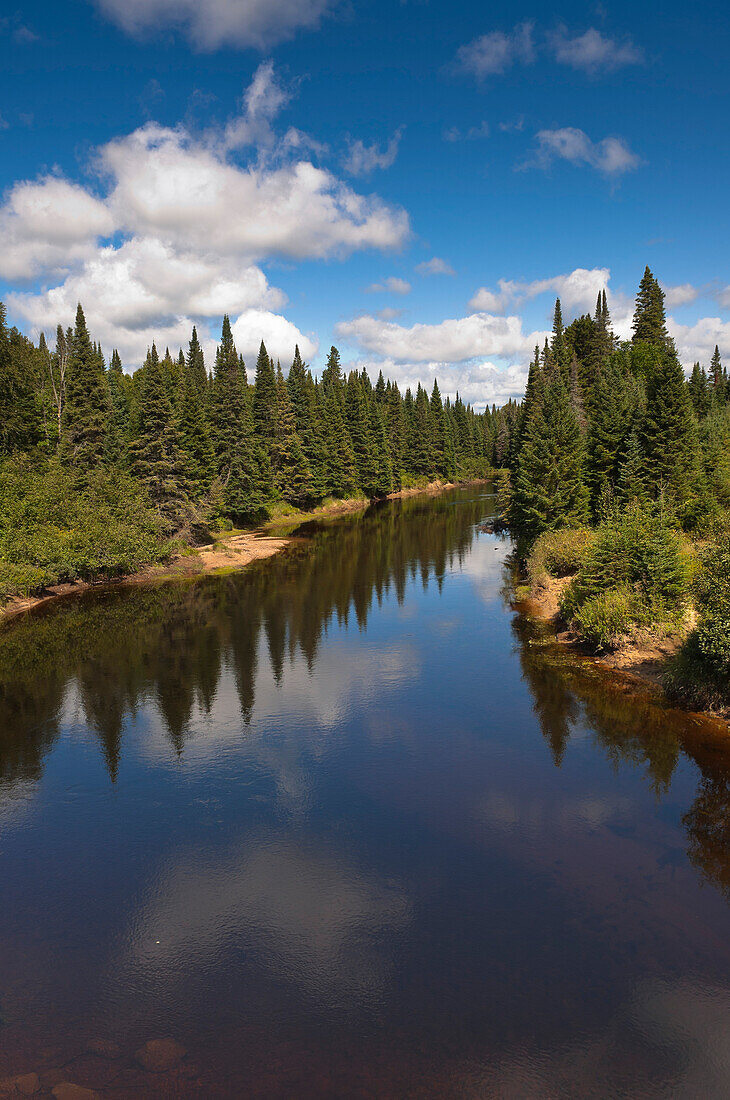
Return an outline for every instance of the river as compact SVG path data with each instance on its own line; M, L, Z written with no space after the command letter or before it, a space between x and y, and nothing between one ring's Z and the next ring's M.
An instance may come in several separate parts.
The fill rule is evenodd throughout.
M107 589L35 612L0 633L0 1076L37 1071L46 1091L61 1079L97 1089L103 1096L362 1097L727 1096L730 1089L730 753L719 727L632 694L563 649L509 606L510 543L480 529L495 504L488 486L471 486L432 497L415 497L306 527L291 549L240 574L145 587ZM171 1037L186 1051L167 1072L152 1075L134 1060L147 1040ZM119 1045L101 1054L86 1047L99 1038Z

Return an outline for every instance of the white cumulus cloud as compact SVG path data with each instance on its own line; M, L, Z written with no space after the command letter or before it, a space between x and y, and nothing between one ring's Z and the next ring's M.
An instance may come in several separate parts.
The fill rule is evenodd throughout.
M439 275L454 276L455 272L452 266L446 261L441 258L434 256L432 259L419 263L415 269L418 274L424 276Z
M343 161L343 166L350 175L357 176L369 175L377 169L386 169L392 166L396 159L403 132L400 128L383 148L377 144L367 145L360 139L354 141L350 140L348 152Z
M582 34L571 37L564 27L550 37L549 42L556 62L593 74L614 71L622 67L642 63L644 53L630 39L618 40L605 36L593 27Z
M547 167L556 159L563 159L576 166L587 166L609 176L615 176L636 169L641 162L640 157L630 149L624 139L617 137L607 137L594 143L583 130L571 126L557 129L544 129L537 133L537 152L535 162L538 166Z
M314 164L308 156L309 139L290 129L278 140L271 124L289 96L268 62L261 65L243 99L242 111L223 128L200 135L183 126L165 127L150 123L97 149L93 164L103 191L52 176L14 184L0 207L0 229L5 247L0 251L0 276L12 281L43 279L42 288L10 294L7 302L36 332L72 322L78 299L84 304L91 329L107 348L118 347L130 367L141 361L152 338L177 344L187 339L193 322L218 319L225 312L246 319L240 330L250 345L249 328L256 316L283 356L296 341L312 355L315 342L273 311L285 306L286 295L269 285L259 263L274 256L294 260L341 257L361 248L391 249L400 246L410 233L407 214L374 196L361 196L333 173ZM248 145L254 151L249 163L241 163L230 154Z
M185 34L196 49L211 51L223 46L252 47L264 50L274 43L291 38L299 30L316 27L324 14L334 6L332 0L94 0L100 10L125 31L133 35L146 35L159 28L172 28Z
M527 281L499 279L497 291L483 287L478 290L469 302L469 308L474 312L503 313L517 305L549 292L560 298L565 316L575 313L593 312L598 293L608 288L610 273L609 268L591 269L578 268L571 272L539 280Z
M400 295L407 295L412 289L411 284L404 279L394 276L390 276L381 283L373 283L366 290L371 293L381 293L388 292Z
M523 333L521 319L515 316L498 317L485 313L478 313L465 317L445 320L436 324L417 323L409 327L366 314L337 324L336 329L337 335L354 343L366 352L396 361L409 362L461 362L484 356L506 358L522 355L534 346L534 334L527 336Z
M528 64L534 60L533 25L527 22L515 27L511 33L496 31L489 32L460 47L456 57L456 68L480 81L490 76L503 74L517 62Z

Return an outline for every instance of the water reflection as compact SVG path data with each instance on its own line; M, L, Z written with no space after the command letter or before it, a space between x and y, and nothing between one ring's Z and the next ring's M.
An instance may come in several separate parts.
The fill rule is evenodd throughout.
M0 1005L8 1020L0 1044L0 1074L27 1068L31 1052L55 1049L58 1062L71 1058L79 1037L106 1031L129 1052L156 1033L180 1037L202 1067L198 1091L178 1082L178 1095L341 1096L621 1095L628 1073L644 1095L722 1079L714 1038L692 1061L680 1020L697 1011L729 1020L730 932L726 899L730 875L728 755L714 728L623 691L550 640L537 624L510 612L504 586L510 547L479 530L493 500L474 488L437 498L407 500L306 530L289 552L237 576L99 594L18 622L0 636ZM129 1068L128 1093L147 1096L145 1082Z
M542 731L557 767L561 765L566 747L580 725L588 728L594 744L604 752L616 769L626 765L645 771L658 801L669 792L672 778L682 753L699 768L700 778L695 802L682 819L688 835L688 857L705 877L730 897L730 746L725 723L703 720L664 707L650 695L576 657L555 642L543 626L528 617L517 616L513 623L524 678L530 689Z
M333 621L345 627L353 618L364 632L372 607L392 590L402 606L408 580L420 577L425 590L431 581L441 584L447 568L463 561L475 537L475 525L485 510L479 498L457 509L447 501L415 498L401 501L340 523L300 529L309 542L225 582L217 579L101 593L62 610L42 611L8 627L0 637L0 782L39 777L43 758L59 735L61 714L72 685L77 690L82 720L98 735L112 780L118 772L123 731L128 718L150 703L161 716L175 752L182 753L194 710L212 712L223 670L233 672L243 725L249 724L255 703L260 645L264 639L275 682L280 685L284 669L300 654L312 674L322 638ZM347 691L348 663L344 658L336 668L318 667L317 697L331 702L330 722L337 721L336 695ZM378 682L412 661L412 652L392 650L376 669ZM331 691L321 682L331 678Z

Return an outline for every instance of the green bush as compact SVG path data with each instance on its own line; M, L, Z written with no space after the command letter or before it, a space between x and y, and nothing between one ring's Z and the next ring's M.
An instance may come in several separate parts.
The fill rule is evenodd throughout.
M168 547L162 534L161 523L139 483L120 471L109 470L93 473L81 488L75 483L73 474L54 462L45 465L21 460L7 463L0 469L0 598L31 594L50 584L77 579L92 580L119 577L165 556Z
M668 670L665 685L670 696L692 706L714 709L719 709L730 705L730 536L726 524L718 523L714 531L714 541L704 550L694 586L696 607L699 615L699 623Z
M638 593L625 587L609 589L588 599L576 612L572 621L574 628L586 641L600 649L614 647L620 639L628 635L638 627L647 625L647 610Z
M595 533L586 528L562 529L543 533L534 544L527 562L527 571L531 588L538 588L545 583L547 578L559 578L573 575L578 571L595 540Z
M691 576L691 559L684 547L681 535L671 526L658 508L634 503L623 512L611 514L598 529L594 541L587 550L577 575L568 587L561 602L561 613L578 633L597 644L607 645L610 638L629 633L634 629L678 620L685 611Z

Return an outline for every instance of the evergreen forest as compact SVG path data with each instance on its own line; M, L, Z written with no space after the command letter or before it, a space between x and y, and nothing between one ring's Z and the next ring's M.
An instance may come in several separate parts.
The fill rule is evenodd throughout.
M523 399L477 412L459 398L443 400L436 380L430 393L420 385L401 393L396 382L344 369L334 346L318 379L296 351L285 372L261 344L256 364L245 365L225 316L214 363L207 364L195 327L186 350L159 352L153 343L141 368L127 374L116 349L108 360L90 333L80 304L73 329L58 327L52 349L41 334L37 345L8 324L0 302L0 593L4 599L30 595L61 581L118 577L233 527L252 525L287 510L308 511L329 500L378 498L435 480L459 482L497 473L501 521L512 533L534 589L548 578L571 578L561 597L561 613L579 637L602 649L643 631L687 633L687 641L668 680L676 694L699 705L725 706L730 668L730 384L719 348L687 378L667 329L663 290L648 266L638 287L631 340L615 337L606 292L599 293L594 312L564 324L560 300L555 305L551 338L534 351Z

